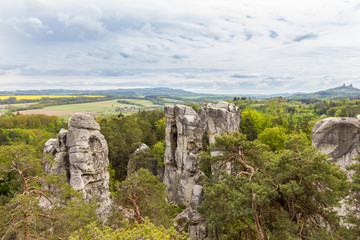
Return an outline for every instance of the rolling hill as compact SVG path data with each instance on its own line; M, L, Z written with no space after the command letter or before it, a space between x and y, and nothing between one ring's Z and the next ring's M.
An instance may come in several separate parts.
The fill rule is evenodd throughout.
M338 87L322 91L320 91L312 93L308 93L296 94L289 97L287 98L292 99L338 99L345 98L354 99L360 97L360 89L353 87L352 85L348 86L343 85L343 86Z

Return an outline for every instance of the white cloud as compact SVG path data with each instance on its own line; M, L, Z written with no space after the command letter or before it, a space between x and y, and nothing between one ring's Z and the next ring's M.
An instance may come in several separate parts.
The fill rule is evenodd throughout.
M99 83L105 88L127 86L176 86L198 91L235 92L259 92L312 91L318 88L334 87L350 80L356 86L359 78L360 48L360 19L358 1L318 0L291 1L287 0L264 1L260 0L243 1L231 0L203 0L195 1L156 0L152 1L142 0L126 1L80 0L74 1L17 0L9 2L0 1L0 30L4 36L0 40L0 52L5 64L21 65L20 71L5 70L0 67L1 76L0 80L1 88L21 88L41 85L39 81L28 80L36 74L62 86L66 83L75 88L84 86L83 82L90 78L99 79ZM257 77L251 79L231 77L235 75L249 75ZM22 81L10 82L5 80L15 75ZM87 88L95 85L95 80L87 84ZM203 88L203 84L209 84L209 87ZM132 77L126 78L128 72ZM44 86L50 87L45 81Z

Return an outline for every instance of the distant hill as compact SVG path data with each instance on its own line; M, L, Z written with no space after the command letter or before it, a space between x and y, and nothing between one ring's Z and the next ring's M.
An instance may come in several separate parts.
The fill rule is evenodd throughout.
M353 87L352 85L348 86L343 85L343 86L338 87L322 91L315 92L313 93L309 93L305 94L305 93L293 95L287 98L291 99L338 99L345 98L354 99L360 97L360 89Z
M136 88L132 89L120 89L98 90L74 90L56 89L34 90L27 90L5 91L0 91L0 95L62 95L83 94L89 94L112 95L136 96L156 95L160 95L183 96L187 96L202 95L195 93L191 92L180 89L164 88Z

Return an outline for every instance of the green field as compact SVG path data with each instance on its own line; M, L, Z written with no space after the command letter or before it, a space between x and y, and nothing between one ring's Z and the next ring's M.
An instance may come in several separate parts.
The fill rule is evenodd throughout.
M164 100L166 104L180 104L185 102L181 100L167 98L163 98L163 100Z
M128 98L124 99L119 99L86 103L72 104L68 104L49 106L42 109L38 109L26 110L19 112L22 114L41 114L63 116L61 117L67 118L72 115L76 112L85 112L90 114L101 115L116 115L120 113L125 114L125 115L134 113L140 110L147 110L162 109L166 105L173 105L183 103L183 101L175 99L167 98L162 98L165 104L161 105L155 104L150 100L134 98ZM120 100L128 103L122 103L116 102Z
M111 100L109 101L103 101L87 103L75 104L63 105L59 105L46 107L43 109L52 110L68 111L87 112L91 112L101 114L106 114L115 113L115 108L118 107L133 107L140 108L137 106L128 104L118 103L117 100Z
M159 105L154 105L151 101L147 100L137 99L118 99L121 100L126 101L130 103L139 104L140 104L145 107L159 107ZM127 106L129 106L128 104Z

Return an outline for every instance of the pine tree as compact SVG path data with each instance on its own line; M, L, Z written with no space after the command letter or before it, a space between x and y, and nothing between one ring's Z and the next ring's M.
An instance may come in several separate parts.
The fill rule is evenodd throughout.
M219 173L213 168L212 174L207 176L205 183L205 198L202 204L198 209L201 214L206 217L211 237L215 239L329 239L337 239L342 229L335 211L332 210L346 194L348 189L346 174L340 170L335 164L326 161L327 156L317 152L315 148L308 145L308 140L303 135L289 136L285 144L285 149L277 152L270 151L269 147L257 141L247 141L245 136L237 132L232 134L216 138L216 142L210 147L222 151L223 155L212 158L203 153L200 167L232 161L234 165L233 173L229 175L223 172ZM216 174L222 174L223 178L216 178Z

